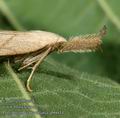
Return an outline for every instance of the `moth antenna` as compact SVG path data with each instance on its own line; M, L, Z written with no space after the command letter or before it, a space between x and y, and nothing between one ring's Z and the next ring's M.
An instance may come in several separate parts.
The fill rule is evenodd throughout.
M106 26L105 26L98 32L100 33L86 35L80 36L76 36L71 38L66 42L63 43L59 49L59 52L71 52L69 51L76 52L89 52L94 51L99 48L102 43L102 40L101 40L104 35L105 35L107 30Z

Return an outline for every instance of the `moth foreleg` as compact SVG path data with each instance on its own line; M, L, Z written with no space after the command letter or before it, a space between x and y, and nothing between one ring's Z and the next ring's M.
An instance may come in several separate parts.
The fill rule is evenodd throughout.
M23 69L28 67L36 62L41 58L43 57L46 50L38 54L34 55L34 53L30 55L26 58L24 58L24 61L23 59L22 64L20 68L18 69L19 71Z
M47 49L42 56L34 65L32 68L31 74L30 75L28 79L27 80L26 86L28 91L31 92L32 90L30 87L30 82L35 71L38 66L44 59L49 53L51 51L51 47Z

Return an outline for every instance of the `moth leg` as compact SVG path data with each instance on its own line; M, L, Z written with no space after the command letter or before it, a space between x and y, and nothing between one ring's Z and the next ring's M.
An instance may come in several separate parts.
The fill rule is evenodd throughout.
M45 51L43 55L35 64L32 68L32 70L30 75L28 79L27 80L26 87L29 92L32 92L32 89L30 87L30 82L35 71L38 66L44 59L49 53L51 51L51 47L49 48L47 48L49 49Z
M18 70L18 71L22 70L26 68L28 68L32 69L33 68L29 66L32 65L39 60L43 55L41 54L37 55L39 56L39 59L35 57L37 57L38 56L32 57L30 58L35 58L35 60L34 61L30 60L27 61L29 62L24 63L24 61L22 65Z
M47 49L41 53L35 55L31 55L23 60L21 67L18 69L19 71L23 69L28 67L33 68L29 66L32 65L36 62L41 58L43 57L45 52Z

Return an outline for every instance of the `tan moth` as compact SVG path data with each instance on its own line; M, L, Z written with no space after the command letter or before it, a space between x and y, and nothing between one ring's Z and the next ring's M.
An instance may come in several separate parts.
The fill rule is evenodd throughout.
M24 32L16 31L0 31L0 57L14 57L18 60L15 61L17 62L21 61L22 63L21 67L17 70L21 70L28 67L32 66L32 70L30 75L27 80L26 86L28 91L32 91L30 87L30 81L32 78L34 72L40 63L44 60L47 55L54 51L57 51L61 53L64 52L71 52L69 51L78 52L87 52L94 51L99 48L102 42L101 38L106 34L106 27L104 26L100 31L99 33L87 35L80 36L76 36L71 38L67 41L65 38L54 33L42 31L28 31ZM21 58L16 58L19 57Z

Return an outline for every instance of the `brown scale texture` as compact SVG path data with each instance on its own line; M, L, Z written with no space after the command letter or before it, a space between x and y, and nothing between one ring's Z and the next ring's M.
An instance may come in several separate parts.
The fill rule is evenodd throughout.
M94 51L99 48L102 42L101 38L102 40L102 38L106 33L106 26L104 26L100 31L100 32L96 34L92 34L88 35L80 36L73 37L68 40L68 42L64 42L62 46L61 47L60 52L66 52L70 51L77 52L85 52Z
M96 50L101 44L102 43L101 36L97 35L88 35L90 36L76 37L75 37L69 40L68 42L64 43L62 50L61 49L62 52L67 51L73 51L77 52L80 51L80 52Z

